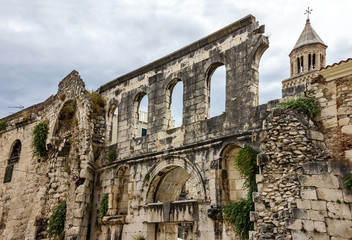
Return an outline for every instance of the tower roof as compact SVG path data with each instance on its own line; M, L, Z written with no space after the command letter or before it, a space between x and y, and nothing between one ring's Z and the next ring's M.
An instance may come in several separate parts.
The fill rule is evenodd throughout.
M294 50L301 47L305 45L315 44L319 43L325 46L326 46L325 44L314 30L311 25L310 23L310 19L307 19L306 22L305 27L298 40L295 45L293 49Z

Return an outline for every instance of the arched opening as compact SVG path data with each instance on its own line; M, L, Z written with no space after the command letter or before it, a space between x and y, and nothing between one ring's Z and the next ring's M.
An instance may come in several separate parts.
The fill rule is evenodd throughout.
M112 127L111 128L111 144L115 144L117 143L118 133L118 107L115 107L115 108L112 113L111 118Z
M147 135L148 123L148 95L147 97L146 93L140 93L136 96L135 100L136 112L135 111L136 120L135 118L136 123L136 127L137 131L136 136L138 137L142 137Z
M7 166L5 170L4 178L3 183L7 183L12 181L12 177L14 168L14 165L19 162L22 145L20 140L17 140L13 143L10 156L8 160Z
M215 63L208 69L207 74L207 85L209 94L208 97L209 108L209 112L208 116L211 118L217 116L218 116L225 112L226 94L226 69L223 63Z
M69 135L73 132L72 131L75 126L75 122L76 102L72 100L68 100L70 101L65 102L60 112L58 117L58 121L56 127L55 135L64 137Z
M112 216L113 215L127 215L128 211L128 186L130 179L130 172L128 167L123 166L117 171L117 175L114 180L114 185L110 186L109 199L109 208L108 215Z
M203 199L201 188L201 184L196 176L190 166L187 170L180 166L176 165L168 165L153 173L154 177L151 181L148 194L147 195L147 202L157 204L162 208L158 208L162 211L164 221L160 222L155 225L156 235L156 239L176 239L185 240L194 239L194 230L192 221L187 221L177 218L177 211L170 211L166 209L182 209L182 211L190 213L190 206L196 202L195 200L199 200ZM174 212L173 215L174 216L173 221L165 220L169 218L170 212Z
M231 203L246 199L247 195L247 190L243 189L243 184L245 180L241 176L239 172L235 167L234 160L238 154L241 149L240 147L234 144L230 144L224 148L221 155L222 159L222 165L221 188L223 192L221 202L222 206Z
M181 80L179 79L175 79L169 83L167 90L167 94L168 106L169 111L167 115L168 121L168 128L173 128L182 126L183 114L183 84Z

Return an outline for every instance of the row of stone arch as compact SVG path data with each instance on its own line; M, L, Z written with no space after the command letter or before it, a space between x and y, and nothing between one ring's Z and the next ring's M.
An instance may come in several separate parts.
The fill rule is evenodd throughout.
M206 90L207 88L206 97L207 113L205 118L209 118L217 116L225 112L226 90L226 69L224 64L220 62L216 62L210 66L206 72ZM183 81L179 78L174 78L166 85L166 101L165 99L166 114L164 117L167 121L167 129L183 126L183 107L184 89ZM135 137L141 137L146 135L148 130L148 118L149 120L148 111L149 107L148 100L148 90L137 93L135 96L133 106L135 133ZM113 103L110 107L108 113L112 123L112 129L111 140L112 144L117 143L117 136L116 134L118 126L118 119L119 111L117 103Z
M142 190L145 204L163 202L183 201L190 200L203 201L207 200L206 180L198 166L185 158L176 155L170 156L156 163L149 170L147 174L148 178L143 179ZM237 145L233 144L229 144L221 151L219 169L213 170L222 173L217 175L219 184L218 187L221 193L216 200L217 203L223 206L229 203L244 199L247 193L242 187L244 181L233 165L233 160L236 156L241 148ZM130 170L128 166L122 166L118 168L109 190L109 210L108 215L124 215L128 214L128 205L129 193L133 189L129 184L130 180Z

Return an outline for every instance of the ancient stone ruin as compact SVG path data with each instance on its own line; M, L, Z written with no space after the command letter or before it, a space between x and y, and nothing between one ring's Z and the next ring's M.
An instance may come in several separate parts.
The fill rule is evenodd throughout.
M352 155L352 58L325 68L325 45L308 22L290 55L291 77L283 81L283 98L259 105L258 96L259 75L258 70L261 57L270 44L264 34L264 26L259 24L253 16L249 15L218 31L173 53L103 85L95 92L88 92L77 71L73 71L59 83L58 92L42 102L0 120L0 179L0 239L49 239L53 230L51 216L57 214L59 206L65 206L63 231L59 236L65 239L176 240L220 240L239 239L233 227L223 219L221 211L224 206L245 199L247 195L243 177L234 166L234 159L245 145L258 151L256 181L258 190L252 194L255 209L249 214L255 228L248 233L250 239L352 239L352 195L344 182L351 173ZM211 117L210 87L216 83L212 76L222 65L226 70L226 92L224 113ZM316 117L310 117L298 111L280 108L277 104L303 96L316 99L320 110ZM170 108L173 90L181 81L183 85L183 113L181 126L175 126ZM142 99L148 99L147 111L140 111Z

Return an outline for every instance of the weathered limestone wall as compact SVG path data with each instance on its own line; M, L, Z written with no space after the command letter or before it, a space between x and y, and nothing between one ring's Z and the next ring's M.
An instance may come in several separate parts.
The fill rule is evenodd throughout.
M263 122L263 128L260 132L258 138L261 145L261 154L257 157L261 172L257 175L258 191L253 197L255 202L255 211L251 216L256 225L256 232L252 233L253 239L271 239L275 238L286 239L349 239L352 235L351 228L352 224L351 215L351 201L352 195L348 193L343 182L351 170L348 164L340 162L331 162L331 157L324 141L324 136L313 122L294 112L280 109L276 109L268 113Z
M352 74L347 74L349 75L338 78L326 80L323 76L319 78L308 87L308 95L314 97L318 100L321 110L316 119L321 125L321 129L325 136L327 145L332 157L337 160L343 160L345 159L352 163L352 120L351 122L352 114Z
M5 118L8 124L6 130L1 133L0 139L1 167L0 178L4 179L5 170L16 140L20 141L22 145L18 161L14 166L12 180L0 185L1 205L0 209L1 239L45 239L48 220L53 211L61 201L67 201L66 234L67 239L85 238L87 232L89 215L87 211L92 189L93 172L90 166L94 160L93 147L102 143L95 144L91 137L96 125L97 120L93 120L89 118L91 110L87 92L77 72L73 70L59 85L58 93L42 103ZM44 159L33 155L32 134L34 126L43 121L49 125L49 134L47 139L48 157ZM76 106L72 118L66 120L62 111L68 103ZM101 134L105 136L105 131Z
M109 164L106 155L102 154L97 162L97 174L95 180L94 202L98 211L103 194L109 193L109 215L101 219L97 211L93 213L92 227L92 239L112 239L120 237L125 240L140 234L155 240L155 232L160 233L159 239L169 236L166 232L170 229L175 239L177 232L189 231L188 239L232 239L232 230L224 226L218 217L220 207L230 202L242 199L244 194L241 188L243 181L237 176L228 176L228 169L230 158L224 158L223 153L246 144L251 145L251 128L257 128L257 120L252 118L258 104L258 69L260 57L268 46L267 38L262 35L264 28L257 23L253 16L249 16L180 50L102 86L99 91L108 101L106 140L112 139L112 114L118 107L118 125L117 144L110 145L105 151L113 149L117 150L117 159ZM209 119L209 80L214 70L220 65L224 65L226 69L226 113ZM183 127L172 129L168 128L169 121L170 85L176 80L181 80L183 84ZM139 101L143 95L148 95L148 128L146 137L139 137L137 131L137 112ZM185 215L179 212L176 218L169 209L179 209L179 205L191 212ZM128 212L120 212L119 202L123 203L127 198ZM177 227L177 223L191 224L191 227ZM123 172L128 172L127 179ZM231 145L231 149L225 151Z

